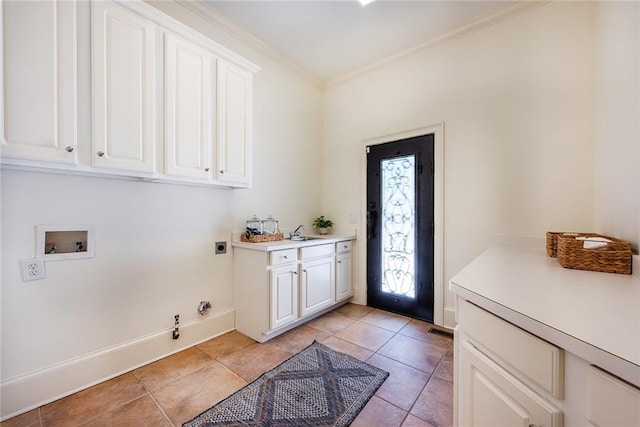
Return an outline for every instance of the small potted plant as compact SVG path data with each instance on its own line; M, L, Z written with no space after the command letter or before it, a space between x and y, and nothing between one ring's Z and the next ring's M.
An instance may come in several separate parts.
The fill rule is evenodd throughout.
M333 222L330 220L325 218L323 214L315 219L313 223L313 227L317 228L320 235L326 235L328 232L328 228L330 228L333 226Z

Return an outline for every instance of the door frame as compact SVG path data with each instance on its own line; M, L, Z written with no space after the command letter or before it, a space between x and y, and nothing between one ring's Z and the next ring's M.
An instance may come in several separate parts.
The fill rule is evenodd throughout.
M434 277L434 325L444 326L444 294L445 290L444 275L444 121L437 124L373 138L362 141L361 150L361 197L360 220L361 227L366 227L367 196L367 155L366 151L367 146L377 145L428 134L434 134ZM358 251L361 255L358 272L358 277L367 278L367 241L363 238L357 239ZM367 297L366 280L361 280L358 289L357 299L366 303Z

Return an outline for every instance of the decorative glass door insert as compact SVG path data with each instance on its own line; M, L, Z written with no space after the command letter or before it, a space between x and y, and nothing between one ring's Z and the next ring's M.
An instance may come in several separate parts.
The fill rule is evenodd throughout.
M415 215L416 209L415 174L416 165L415 154L382 160L381 165L381 251L382 259L381 266L382 270L381 279L382 292L414 299L416 295L415 288Z

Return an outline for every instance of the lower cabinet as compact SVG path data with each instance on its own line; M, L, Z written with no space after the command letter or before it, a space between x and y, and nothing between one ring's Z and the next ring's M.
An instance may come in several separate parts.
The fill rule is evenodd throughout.
M512 375L506 370L481 352L468 341L463 341L459 347L459 356L461 375L459 402L460 402L459 425L464 426L538 426L557 427L562 426L562 411L546 400Z
M456 328L454 356L455 361L454 386L455 425L463 427L481 426L570 427L623 427L640 426L640 390L637 386L614 376L583 359L473 304L458 296L458 324Z
M317 244L295 248L268 251L243 247L234 247L234 292L236 312L236 330L260 342L264 342L345 302L353 293L351 277L351 259L351 252L335 256L341 242L332 241L325 244ZM340 267L336 273L336 261Z
M564 351L468 302L459 299L458 310L458 325L455 336L456 380L457 426L500 426L563 427L563 411L551 401L555 397L563 398Z
M353 296L354 293L352 280L353 274L353 256L351 252L349 252L336 255L336 282L335 286L336 290L336 301L343 301Z
M611 426L640 426L640 389L633 386L617 378L598 368L591 366L588 372L588 421L590 425L598 427Z
M300 315L303 316L311 314L330 306L335 302L335 263L333 255L312 261L302 262L300 266L301 271L300 280Z
M291 264L284 267L277 268L270 270L270 329L276 329L298 320L298 276L296 264Z

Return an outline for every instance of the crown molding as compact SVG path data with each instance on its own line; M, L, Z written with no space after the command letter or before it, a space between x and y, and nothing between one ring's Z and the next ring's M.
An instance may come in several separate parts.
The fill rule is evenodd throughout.
M205 0L174 0L180 5L220 28L249 47L254 49L269 59L293 72L318 88L324 89L341 84L398 60L424 51L468 34L478 31L502 21L548 3L553 0L513 0L491 12L476 18L442 35L402 51L337 78L325 81L289 59L283 54L266 44L250 32L224 16L212 7L207 5Z
M337 78L325 82L324 89L344 83L357 77L382 67L390 63L437 46L452 40L480 30L517 15L538 7L553 0L513 0L507 4L498 8L490 13L478 17L455 29L413 47L407 49Z
M175 0L176 3L187 9L221 29L233 37L271 60L296 74L321 90L324 86L324 81L315 75L294 62L281 53L262 41L250 32L221 14L212 7L207 5L205 1L201 0Z

